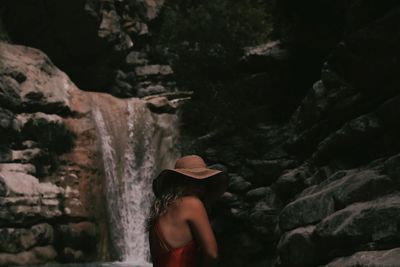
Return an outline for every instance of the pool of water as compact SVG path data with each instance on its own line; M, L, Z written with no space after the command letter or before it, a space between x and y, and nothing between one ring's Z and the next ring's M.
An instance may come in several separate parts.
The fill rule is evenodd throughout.
M152 267L152 265L150 264L141 264L125 262L111 262L101 263L97 262L99 263L83 263L63 264L57 264L51 263L43 265L29 265L29 267Z

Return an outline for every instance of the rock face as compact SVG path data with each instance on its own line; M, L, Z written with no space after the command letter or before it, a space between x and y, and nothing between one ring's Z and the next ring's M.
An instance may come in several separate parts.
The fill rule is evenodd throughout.
M105 178L100 141L91 109L100 103L104 106L110 102L117 113L117 106L126 106L127 101L105 94L81 91L69 80L67 75L56 68L47 56L37 49L1 42L0 47L0 58L1 66L0 75L2 104L0 166L0 266L38 264L50 261L65 262L98 261L115 259L107 221L107 212L104 197ZM166 116L172 117L178 107L178 103L173 104L165 96L165 101L157 106L160 110L151 118L156 121ZM150 114L149 101L137 99ZM160 125L154 135L163 138L162 131L164 126ZM157 161L160 169L168 158ZM173 136L168 136L168 143L174 146ZM163 142L163 149L171 149ZM161 114L168 109L168 115ZM155 122L147 121L149 125Z
M222 266L314 267L359 266L393 267L399 265L400 146L399 135L400 96L398 91L400 7L398 1L285 0L276 2L275 40L259 46L246 48L238 69L250 91L242 94L258 105L258 109L242 110L259 122L244 130L241 124L235 128L224 126L202 136L187 136L189 142L181 144L186 154L195 153L204 157L207 162L221 163L231 178L228 189L210 214L219 245ZM39 263L51 261L67 262L115 259L106 221L106 212L102 194L104 187L98 138L91 113L95 97L106 112L111 105L124 118L120 108L125 103L106 94L82 92L38 50L22 46L0 43L0 265ZM107 92L120 97L138 96L154 114L175 114L180 102L190 95L177 92L173 80L173 71L167 64L150 60L146 39L150 23L158 14L164 1L82 1L78 3L42 1L40 5L31 1L9 1L0 4L5 13L0 25L0 40L10 40L42 49L84 89ZM15 11L23 15L18 23L14 18ZM77 15L74 21L65 16L73 13ZM112 111L103 113L112 118Z
M51 1L45 1L34 3L25 0L17 2L7 0L0 4L2 11L2 22L10 37L16 43L37 48L45 52L57 66L66 71L74 82L83 90L107 92L120 97L142 96L156 87L159 92L175 86L163 84L159 80L146 85L137 85L149 71L160 78L164 75L170 75L172 71L169 66L161 66L156 62L150 63L147 55L148 49L145 41L150 33L149 25L160 13L164 0L147 0L143 1L129 0L89 0L73 2L65 0L55 3ZM15 21L15 14L19 14L20 20ZM155 69L162 67L159 71Z
M255 124L253 128L244 130L239 127L220 138L216 137L205 144L202 139L189 146L189 150L204 155L208 160L220 159L230 171L231 183L218 204L212 218L215 225L223 266L263 266L286 267L343 266L398 266L399 235L398 231L399 171L398 167L400 148L397 136L400 129L396 118L400 115L398 89L400 81L396 72L399 68L398 57L400 10L398 2L360 1L286 1L278 1L275 31L280 40L246 50L241 61L244 71L255 74L275 66L282 71L282 66L287 66L303 58L304 77L290 76L299 91L308 78L308 88L286 121L272 125L265 122ZM289 105L280 103L283 111ZM281 75L282 84L288 83ZM316 69L318 76L313 77Z

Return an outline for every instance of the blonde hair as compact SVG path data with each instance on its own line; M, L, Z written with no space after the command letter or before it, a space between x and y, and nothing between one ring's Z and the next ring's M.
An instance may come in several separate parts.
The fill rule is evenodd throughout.
M188 184L183 184L175 187L171 187L163 192L160 196L153 199L148 217L146 219L146 229L147 233L153 226L158 218L162 215L167 212L168 208L177 201L184 196L194 195L198 197L204 204L207 210L208 204L205 194L205 189L203 184L199 183L195 184L196 183L190 183Z

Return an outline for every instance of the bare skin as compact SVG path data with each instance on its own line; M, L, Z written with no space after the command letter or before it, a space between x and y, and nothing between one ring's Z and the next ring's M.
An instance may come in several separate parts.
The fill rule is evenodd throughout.
M201 254L201 267L212 267L217 266L218 256L218 250L216 240L213 233L206 210L201 200L194 196L186 196L183 197L173 205L170 206L165 214L159 218L160 229L167 243L174 248L182 247L188 243L194 238L200 248Z

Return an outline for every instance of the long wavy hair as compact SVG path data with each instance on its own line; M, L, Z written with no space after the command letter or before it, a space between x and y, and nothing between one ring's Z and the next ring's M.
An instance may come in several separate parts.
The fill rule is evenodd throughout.
M146 220L146 226L145 228L147 232L152 228L158 218L166 212L169 207L179 201L181 197L192 195L198 197L202 201L207 211L209 208L209 203L206 197L205 190L205 186L203 183L187 182L188 183L183 183L173 187L171 187L163 191L163 193L158 197L153 198L149 214Z

